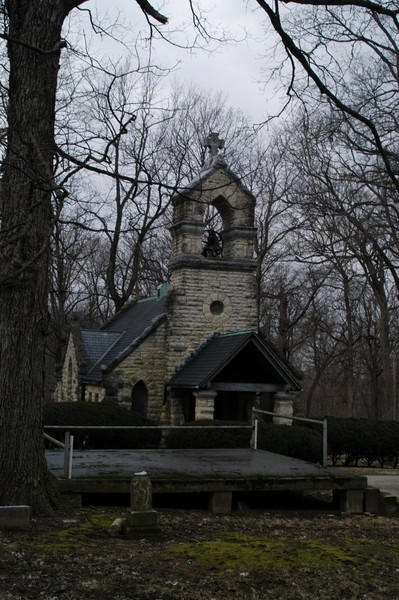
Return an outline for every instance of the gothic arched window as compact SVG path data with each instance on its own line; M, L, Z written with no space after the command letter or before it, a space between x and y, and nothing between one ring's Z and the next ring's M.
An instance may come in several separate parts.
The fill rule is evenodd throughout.
M131 399L131 410L147 418L148 406L148 391L146 386L144 382L141 380L136 383L132 390Z

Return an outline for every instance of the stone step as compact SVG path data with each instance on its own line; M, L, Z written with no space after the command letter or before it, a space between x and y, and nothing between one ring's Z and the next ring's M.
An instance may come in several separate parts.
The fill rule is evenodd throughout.
M385 508L384 514L387 516L392 516L398 514L399 514L399 497L385 492L381 492L381 496L383 500Z
M387 492L383 492L378 488L369 486L364 493L364 508L365 512L387 516L399 514L399 497Z

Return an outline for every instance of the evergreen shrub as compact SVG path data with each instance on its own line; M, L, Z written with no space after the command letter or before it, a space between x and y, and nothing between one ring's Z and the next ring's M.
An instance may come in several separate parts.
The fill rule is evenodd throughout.
M44 416L44 425L50 425L93 426L107 425L120 426L129 425L133 426L156 425L151 420L117 405L108 403L70 402L72 403L53 403L45 405ZM75 430L71 428L70 433L74 435L74 446L95 449L113 449L154 448L160 447L161 430ZM64 431L54 430L47 430L46 433L59 440L64 441Z
M166 448L173 449L219 448L250 448L251 429L225 429L221 427L218 429L211 429L210 426L236 425L248 426L248 423L233 421L216 420L212 421L206 420L196 420L198 421L188 422L184 425L191 426L204 426L206 429L187 429L181 428L174 430L169 430L165 437L164 443Z
M395 421L383 421L367 419L344 418L328 417L328 439L329 455L333 464L341 463L345 465L362 465L371 466L377 462L381 468L388 463L396 467L399 460L399 423Z
M322 462L322 453L323 447L322 436L322 432L300 425L295 425L291 426L285 425L280 425L264 422L259 422L258 429L258 448L264 450L311 462Z

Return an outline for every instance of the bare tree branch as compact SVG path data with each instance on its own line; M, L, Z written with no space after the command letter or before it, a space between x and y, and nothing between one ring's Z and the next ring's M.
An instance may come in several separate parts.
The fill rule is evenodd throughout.
M368 0L279 0L284 4L296 4L316 6L322 7L337 6L337 7L354 6L372 11L372 12L393 17L399 14L399 9L391 9L387 8L381 3Z
M168 21L167 17L166 17L160 13L146 0L136 0L137 3L145 14L150 16L162 24L166 24Z

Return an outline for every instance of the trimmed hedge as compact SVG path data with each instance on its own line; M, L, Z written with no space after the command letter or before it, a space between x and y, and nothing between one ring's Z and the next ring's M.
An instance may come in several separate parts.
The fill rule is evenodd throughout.
M164 443L166 448L171 449L221 448L250 448L251 429L194 429L181 429L171 430L166 434ZM248 423L243 423L235 421L227 421L217 420L213 421L205 420L196 420L198 421L188 422L184 425L191 426L204 426L206 427L218 425L239 425L248 426Z
M287 425L279 425L263 422L259 422L258 431L258 448L268 451L315 463L322 462L322 432L298 425L289 426Z
M153 421L117 405L105 403L96 404L85 402L74 402L70 403L58 403L46 404L44 412L44 425L72 425L81 426L112 425L117 426L130 425L134 426L155 425ZM158 448L162 432L155 430L86 430L74 430L69 430L74 436L74 447L83 447L95 449L111 449ZM47 430L48 434L62 442L64 438L64 432L56 430Z
M356 465L363 464L370 466L377 461L382 468L388 463L396 468L399 461L399 422L393 421L377 421L379 420L327 417L329 455L333 464Z
M195 421L185 424L190 426L203 425L205 429L178 429L169 431L164 439L166 448L180 449L213 448L250 448L251 429L223 429L206 429L211 426L236 425L248 426L248 422L244 422L216 420L218 421ZM294 427L282 425L275 425L260 421L258 431L258 448L277 453L313 462L322 461L322 434L304 427Z

